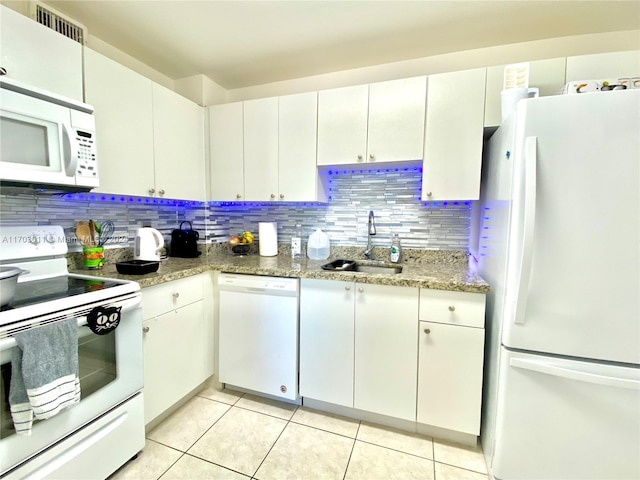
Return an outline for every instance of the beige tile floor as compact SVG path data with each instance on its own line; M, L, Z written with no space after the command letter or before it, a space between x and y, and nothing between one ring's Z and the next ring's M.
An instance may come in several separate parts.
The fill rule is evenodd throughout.
M301 407L228 390L218 391L210 388L201 392L148 434L145 448L139 456L116 472L109 480L231 479L288 480L344 480L409 479L432 480L488 480L482 451L445 443L428 437L398 431Z

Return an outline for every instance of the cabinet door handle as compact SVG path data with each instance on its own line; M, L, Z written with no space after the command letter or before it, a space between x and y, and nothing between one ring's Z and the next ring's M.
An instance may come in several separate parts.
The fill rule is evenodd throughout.
M375 160L375 156L374 154L370 154L369 157L370 160L373 161Z
M142 330L144 334L145 333L148 333L150 331L150 327L146 326L144 326Z
M448 308L448 309L450 312L454 312L455 311L455 307L454 305L450 305Z
M161 196L165 194L165 192L162 188L160 191L159 189L159 193Z
M348 291L352 290L351 289L351 287L349 286L345 286L345 290Z
M433 196L432 195L432 192L426 192L426 196L429 197Z
M176 299L180 296L179 292L174 292L172 295L174 299Z
M281 194L279 195L280 199L284 199L285 197L285 195L283 194Z
M357 157L358 161L362 161L363 160L363 156L361 155L357 155Z
M151 188L148 190L149 194L153 195L155 193L155 189L153 188Z
M275 197L275 194L272 193L270 196L271 199L275 199L276 195Z
M0 67L0 76L8 75L7 74L8 72L7 71L4 67Z
M364 288L360 287L359 289L358 287L358 292L362 293L364 292Z
M237 193L239 194L236 194L236 199L238 199L242 198L241 194Z
M431 332L432 331L428 328L425 328L424 331L425 334L430 334Z

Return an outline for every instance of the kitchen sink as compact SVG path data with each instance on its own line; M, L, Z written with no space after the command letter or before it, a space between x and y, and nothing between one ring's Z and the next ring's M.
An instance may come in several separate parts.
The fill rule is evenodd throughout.
M376 265L360 263L356 262L354 266L351 271L366 273L377 274L398 274L402 272L402 267L400 266Z
M375 274L398 274L402 272L403 267L398 265L390 265L374 261L366 261L348 260L340 259L321 266L321 268L325 270L336 271L344 271L364 273Z

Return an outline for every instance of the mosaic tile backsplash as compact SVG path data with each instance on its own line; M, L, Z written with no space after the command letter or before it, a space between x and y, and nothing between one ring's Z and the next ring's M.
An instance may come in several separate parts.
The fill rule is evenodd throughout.
M317 227L328 233L332 244L345 246L366 245L368 212L374 210L378 235L372 238L375 246L389 247L392 233L398 233L403 246L412 248L467 251L469 246L471 202L424 202L420 201L421 169L413 167L406 170L383 172L353 169L334 170L329 177L330 200L327 204L313 203L197 203L93 193L58 196L0 195L0 224L24 225L31 224L58 224L64 227L70 242L70 251L79 250L74 233L75 221L93 219L97 221L113 220L116 230L110 245L120 247L132 246L136 229L144 225L149 225L159 230L169 244L172 230L187 219L199 233L202 242L211 243L225 242L231 235L247 230L258 233L258 222L277 222L279 243L288 243L296 225L301 224L304 236L308 237Z

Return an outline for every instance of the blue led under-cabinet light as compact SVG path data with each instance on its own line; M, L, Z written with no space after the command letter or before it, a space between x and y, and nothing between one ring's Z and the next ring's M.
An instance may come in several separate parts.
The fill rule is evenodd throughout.
M205 202L171 199L160 199L145 197L122 196L103 194L91 194L76 193L74 194L65 194L61 197L67 200L78 200L95 202L114 203L127 203L131 204L136 203L155 204L175 206L190 206L195 207L204 205Z

